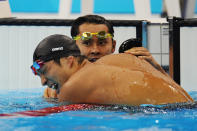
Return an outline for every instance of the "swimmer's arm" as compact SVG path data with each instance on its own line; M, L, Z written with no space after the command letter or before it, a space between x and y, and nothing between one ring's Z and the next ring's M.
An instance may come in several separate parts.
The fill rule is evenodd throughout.
M106 92L104 87L107 85L108 81L106 80L106 76L104 76L102 71L99 72L97 67L97 70L98 72L96 74L91 72L95 72L95 68L89 68L85 71L81 72L81 73L74 76L67 81L60 89L60 93L58 95L58 100L59 102L63 102L78 103L102 103L102 104L106 102L106 100L110 100L104 97L109 96L109 93ZM97 92L101 92L103 90L104 93L100 95L98 94L101 94ZM87 81L87 75L89 79ZM107 93L108 95L104 94ZM103 75L100 75L101 74Z
M75 78L75 80L67 82L60 88L60 91L58 95L58 101L61 102L79 103L86 103L87 96L88 97L91 93L89 91L90 88L88 88L88 82L85 82L85 84L83 79L82 81L78 79L77 81Z
M124 52L130 54L137 56L137 57L145 60L149 63L156 69L162 73L168 76L169 76L165 71L156 61L152 56L148 50L146 48L142 47L135 47L130 49Z

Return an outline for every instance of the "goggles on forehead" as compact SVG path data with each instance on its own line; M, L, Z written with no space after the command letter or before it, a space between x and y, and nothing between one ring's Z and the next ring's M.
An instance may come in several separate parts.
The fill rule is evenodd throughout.
M109 37L113 37L113 35L109 33L106 33L105 31L101 31L96 33L87 32L83 32L81 36L79 36L73 37L74 40L78 40L79 39L84 40L88 40L92 39L93 35L94 35L99 39L104 39Z
M33 71L34 75L40 75L40 69L43 67L44 63L43 61L37 60L36 60L31 67L32 71Z

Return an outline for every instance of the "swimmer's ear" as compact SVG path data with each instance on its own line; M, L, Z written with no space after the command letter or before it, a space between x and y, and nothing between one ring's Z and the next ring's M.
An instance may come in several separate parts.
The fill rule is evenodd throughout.
M70 68L73 66L74 60L74 56L68 56L67 59L67 63Z
M112 43L112 54L115 50L116 44L116 40L113 40Z

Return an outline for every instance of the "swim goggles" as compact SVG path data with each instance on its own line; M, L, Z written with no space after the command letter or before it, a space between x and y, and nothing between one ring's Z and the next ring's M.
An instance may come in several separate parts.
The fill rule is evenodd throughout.
M113 37L113 35L109 33L106 33L105 31L101 31L96 33L87 32L83 32L81 36L77 36L73 37L74 40L78 40L79 39L84 40L88 40L92 39L92 38L94 34L98 39L106 39L108 37Z
M37 60L36 60L31 67L32 71L34 74L35 75L40 75L41 73L40 69L43 67L44 63L43 61Z

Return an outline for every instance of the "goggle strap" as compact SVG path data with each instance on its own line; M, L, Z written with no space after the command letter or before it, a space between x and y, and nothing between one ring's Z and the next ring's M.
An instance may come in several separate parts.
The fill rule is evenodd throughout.
M33 67L31 67L32 71L34 75L37 75L37 72L35 68Z
M77 40L81 38L81 36L76 36L72 38L75 40Z

